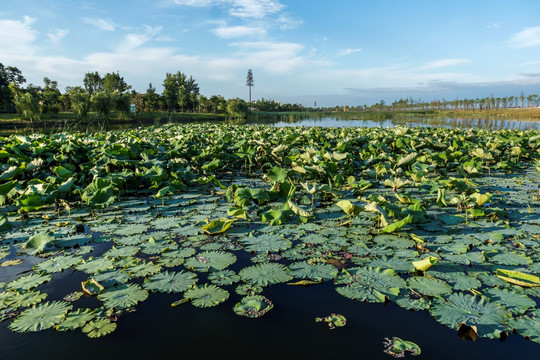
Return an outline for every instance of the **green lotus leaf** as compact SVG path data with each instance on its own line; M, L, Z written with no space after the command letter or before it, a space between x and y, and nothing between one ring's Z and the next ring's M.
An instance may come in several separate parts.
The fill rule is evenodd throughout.
M243 248L247 251L261 253L268 253L284 251L292 246L291 241L285 239L283 235L271 233L268 233L257 236L251 236L245 237L240 239L240 243L245 246Z
M240 302L236 303L232 310L238 315L243 316L251 318L256 318L260 317L264 315L273 308L273 303L269 300L263 296L257 295L249 296L242 298Z
M8 216L0 216L0 232L8 230L12 227L12 225L9 221L7 217ZM2 201L0 201L0 205L2 205L1 202ZM0 200L1 200L1 194L0 196Z
M165 271L154 275L145 280L143 287L154 292L173 293L177 293L185 291L194 285L198 281L196 274L184 271L176 272L171 272Z
M57 248L66 248L79 247L86 244L90 243L94 239L91 235L83 234L75 234L77 235L72 235L56 239L53 245Z
M202 227L205 233L209 234L210 235L214 235L222 233L226 231L236 220L237 219L220 219L218 220L213 220Z
M67 255L69 256L59 256L49 259L34 266L34 270L41 272L45 272L50 274L63 271L76 265L83 261L83 258L79 256Z
M68 179L63 182L58 186L56 190L57 192L62 194L71 192L75 183L76 179L75 177L69 177Z
M240 276L235 273L234 271L230 270L222 270L224 271L213 272L208 275L208 280L209 280L213 283L219 286L227 285L231 285L239 281L240 280Z
M206 284L202 287L195 287L188 290L184 293L184 298L188 298L194 306L203 308L215 306L227 300L230 294L227 291L220 288L215 285L210 285Z
M27 242L23 246L24 250L31 255L35 255L40 253L44 251L48 247L52 245L55 240L50 234L46 233L37 233L29 238Z
M483 293L488 296L493 303L496 303L501 305L512 313L515 314L521 314L525 313L528 309L536 307L536 302L524 294L520 294L510 290L506 289L492 288Z
M117 248L113 246L113 247L104 254L104 256L111 258L128 257L134 256L139 250L139 248L135 246L124 246Z
M357 216L360 212L362 209L361 207L355 204L348 200L342 200L335 204L344 211L347 215L352 216Z
M0 175L0 180L10 180L16 177L16 176L24 171L24 167L12 166L7 169L1 174Z
M14 290L23 291L32 289L44 283L48 282L52 279L52 275L46 274L32 273L27 275L22 276L6 284L6 289L10 290Z
M535 342L540 344L540 318L538 314L535 316L525 316L514 318L508 320L508 326L513 329L517 330L517 333Z
M92 320L95 316L95 312L93 310L86 308L87 309L80 308L75 311L68 312L62 322L55 326L56 331L72 331L79 328L83 327L86 323Z
M271 181L272 182L284 182L286 179L288 174L288 170L278 167L275 166L268 170L268 171L266 175L267 179Z
M497 277L507 282L512 284L517 285L524 287L540 287L540 278L537 276L517 271L501 269L496 270Z
M109 288L102 292L98 295L98 299L104 302L104 306L107 308L125 309L136 305L140 302L144 301L148 296L148 292L142 289L139 285L133 284L122 284L115 287Z
M235 255L227 252L217 251L206 251L200 253L197 255L186 260L184 265L189 269L199 272L218 271L223 270L232 264L236 262L237 259Z
M144 277L158 273L161 269L161 266L160 266L151 262L142 262L135 265L127 267L123 270L127 273L133 278Z
M79 300L84 294L82 291L78 291L70 293L63 297L63 300L67 302L71 302Z
M476 326L478 335L482 337L495 338L499 338L502 332L506 331L505 326L501 324L505 321L506 311L498 305L478 296L459 293L454 293L449 295L446 299L436 299L430 310L431 313L437 321L457 331L462 323L468 326Z
M31 290L29 291L21 291L23 292L16 291L12 291L4 293L6 297L3 301L5 305L11 307L15 309L24 308L38 304L46 298L48 295L37 290Z
M53 302L47 302L37 305L22 312L20 314L9 326L10 329L17 332L34 332L44 330L52 327L61 322L64 318L66 314L73 307L69 304L58 300Z
M471 276L463 274L453 274L444 280L451 284L453 290L464 291L468 291L468 290L480 288L482 285L481 281Z
M128 236L138 234L142 234L146 232L149 229L147 225L143 224L127 224L129 225L124 225L117 228L112 232L116 235L124 236Z
M374 268L378 267L387 269L391 269L398 273L408 273L413 272L415 268L411 262L402 259L397 257L389 257L383 256L380 258L376 258L369 262L367 265Z
M505 252L495 255L489 258L489 260L496 264L505 265L528 265L533 263L532 259L524 254L511 251L505 251Z
M407 215L406 217L401 220L388 225L380 229L383 232L388 233L392 233L398 231L404 226L413 222L413 218L411 215Z
M178 248L178 245L174 241L167 239L159 240L155 240L153 236L149 240L141 245L141 253L149 255L156 255L160 254L165 251L174 250Z
M177 227L180 220L180 218L176 217L162 217L152 221L151 224L154 229L161 230L166 230L171 229Z
M263 287L249 283L245 283L247 284L242 284L238 286L237 286L236 290L235 290L237 294L244 296L251 296L260 294L263 290Z
M114 261L111 259L102 257L104 258L89 259L89 261L85 261L76 266L77 270L82 271L88 274L94 274L105 271L105 270L109 270L114 268Z
M378 235L373 238L373 241L377 244L393 248L402 249L413 247L415 246L415 242L407 238L405 238L395 235Z
M346 325L346 319L343 315L334 313L333 313L328 316L324 317L318 317L314 320L317 322L325 322L327 323L329 328L331 329L335 329L337 327L342 327Z
M239 273L240 277L245 281L251 283L255 285L264 286L290 281L292 277L289 273L287 268L284 265L275 263L262 263L264 264L255 265L242 269Z
M384 344L385 348L384 352L396 358L404 357L409 354L413 356L420 355L421 351L420 347L416 344L410 341L403 340L397 337L393 337L392 339L386 338Z
M419 311L429 309L431 305L431 301L422 296L417 293L412 293L412 292L406 295L400 295L395 301L397 305L408 310Z
M93 278L98 282L105 287L109 287L120 284L124 284L130 281L131 277L120 269L113 270L109 270L93 274Z
M292 212L293 211L281 209L283 210L269 210L260 214L261 218L261 221L267 223L272 226L279 225L281 225L285 223L289 220L292 213Z
M85 333L88 337L93 338L98 338L107 335L111 333L116 329L117 325L109 320L104 318L100 318L90 322L85 325L82 329L83 333Z
M431 296L437 296L450 293L452 292L452 288L448 284L441 280L434 278L428 277L418 276L407 279L407 285L411 288L424 295Z
M336 285L348 285L346 286L339 286L335 289L342 295L356 300L372 302L383 302L388 298L393 299L398 296L401 288L405 287L405 281L398 276L393 270L389 269L374 268L368 267L363 268L357 267L347 269L343 269L336 279Z
M315 281L326 280L334 278L337 276L338 270L334 266L327 264L310 264L306 262L297 262L289 265L290 273L294 278L306 279L310 279Z

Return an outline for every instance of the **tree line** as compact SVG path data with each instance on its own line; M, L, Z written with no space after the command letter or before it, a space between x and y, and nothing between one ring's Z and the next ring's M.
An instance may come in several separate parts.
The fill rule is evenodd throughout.
M226 114L234 116L243 116L250 111L306 111L302 105L282 104L276 101L263 99L249 104L240 98L226 99L220 95L205 96L201 94L199 86L194 78L179 71L175 73L166 73L162 93L158 93L151 82L143 94L132 89L118 72L107 73L103 76L97 72L86 72L81 86L67 86L63 94L58 87L58 82L45 77L43 87L30 84L24 86L26 79L18 68L0 63L0 112L9 113L17 112L26 116L31 120L40 120L42 114L57 114L61 112L71 112L82 120L91 115L103 119L108 119L114 111L127 118L133 104L137 113L167 112L169 114L180 112Z

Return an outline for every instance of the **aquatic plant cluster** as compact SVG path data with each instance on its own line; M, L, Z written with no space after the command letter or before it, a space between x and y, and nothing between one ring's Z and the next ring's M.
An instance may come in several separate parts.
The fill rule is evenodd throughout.
M539 216L540 133L536 131L504 130L497 131L424 128L272 128L261 126L246 126L190 124L145 128L130 131L87 134L15 135L0 139L0 266L4 269L0 286L0 318L15 332L30 332L53 328L59 331L81 330L90 337L100 337L115 331L117 317L124 316L154 293L172 293L177 297L172 306L212 307L224 303L232 291L245 297L232 308L237 315L256 318L279 306L264 296L266 288L281 283L303 286L332 282L337 293L360 302L393 302L406 310L427 311L442 325L480 337L499 338L515 333L540 343ZM48 282L62 282L61 272L85 273L82 285L59 298L51 298L39 287ZM391 353L403 353L402 347L392 344ZM334 327L346 323L320 318Z

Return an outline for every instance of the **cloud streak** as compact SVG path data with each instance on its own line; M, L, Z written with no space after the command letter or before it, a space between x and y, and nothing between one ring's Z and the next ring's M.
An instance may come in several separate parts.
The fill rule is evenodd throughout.
M510 38L510 42L514 47L519 48L524 48L540 46L540 26L532 27L525 29L522 31L517 33Z
M467 59L442 59L436 61L430 62L426 64L419 69L424 70L428 70L441 68L454 66L471 62L471 60Z
M266 30L262 27L240 26L229 26L231 27L223 26L219 27L211 31L216 34L220 38L233 38L253 36L263 36L267 34Z
M115 25L110 19L92 18L83 18L81 19L84 23L92 25L102 30L107 31L115 31L116 26Z
M278 0L173 0L173 4L194 7L202 7L219 6L228 8L228 13L232 16L245 19L261 19L266 17L266 16L278 13L285 7Z
M55 43L59 43L63 38L69 34L69 29L52 29L47 35L52 42Z

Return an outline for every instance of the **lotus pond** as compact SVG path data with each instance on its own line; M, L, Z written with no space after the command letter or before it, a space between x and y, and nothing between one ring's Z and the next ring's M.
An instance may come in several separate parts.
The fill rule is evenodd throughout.
M49 358L95 358L97 348L104 357L216 356L233 353L239 358L324 358L337 355L384 359L404 354L430 358L536 356L540 348L540 262L539 247L540 221L540 132L536 130L492 130L425 128L326 128L213 125L190 124L143 128L128 131L85 134L13 135L0 140L0 336L3 353L10 358L28 358L37 352Z

